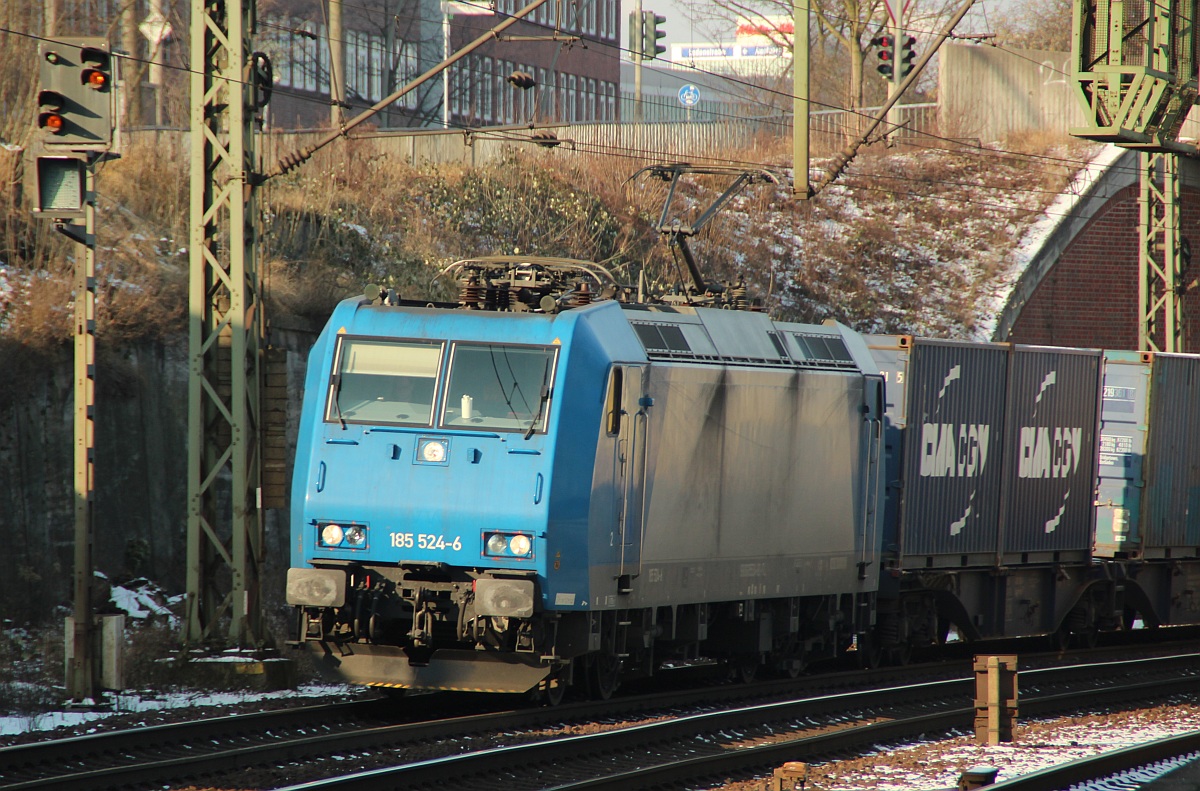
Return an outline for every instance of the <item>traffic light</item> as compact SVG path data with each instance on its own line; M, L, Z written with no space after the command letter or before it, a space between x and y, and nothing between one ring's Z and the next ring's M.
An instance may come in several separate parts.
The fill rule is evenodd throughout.
M515 87L523 90L527 90L535 86L536 82L534 77L529 73L521 71L515 71L507 77L506 81Z
M913 61L915 54L912 48L916 41L915 37L907 36L903 36L900 40L901 51L897 57L897 61L900 65L900 77L906 77L913 69Z
M643 39L641 56L647 60L654 59L666 51L665 45L657 44L658 39L666 37L666 32L660 29L660 25L665 24L666 16L658 15L651 11L643 11L644 20L642 27Z
M629 37L628 48L632 59L636 61L644 57L644 24L645 20L644 15L636 12L629 13Z
M893 67L897 54L895 50L895 39L889 35L881 35L872 39L871 44L879 49L877 54L881 64L876 67L878 72L886 78L891 79L894 73Z
M115 90L113 59L104 38L90 37L44 41L38 46L40 59L37 124L43 143L48 147L77 151L106 150L112 146Z

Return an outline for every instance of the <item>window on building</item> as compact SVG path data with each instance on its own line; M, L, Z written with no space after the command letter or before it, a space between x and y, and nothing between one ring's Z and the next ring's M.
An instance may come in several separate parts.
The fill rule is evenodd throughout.
M316 91L323 87L318 85L317 65L320 40L317 35L316 26L311 22L305 22L302 29L310 35L302 37L303 63L303 89L310 91Z
M317 52L317 58L315 63L318 91L325 92L329 89L330 81L330 51L327 26L318 23L316 30L318 38L315 44Z
M483 93L481 111L481 120L485 121L490 121L493 116L493 98L494 88L493 59L484 57L482 81Z
M384 95L383 88L383 41L378 37L372 36L369 41L369 68L370 74L369 83L370 87L368 97L373 102L382 99Z

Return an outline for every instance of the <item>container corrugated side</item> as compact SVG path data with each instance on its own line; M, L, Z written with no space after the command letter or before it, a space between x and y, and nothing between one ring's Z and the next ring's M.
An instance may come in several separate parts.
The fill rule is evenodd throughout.
M1093 539L1096 434L1100 395L1101 353L1097 350L1059 349L1017 346L1013 351L1008 382L1002 523L1002 548L1006 556L1030 553L1067 553L1086 557L1091 554Z
M920 339L914 341L907 378L906 436L901 474L903 486L899 517L901 553L906 556L954 556L941 561L930 560L918 566L962 565L963 557L995 552L1002 468L1000 454L1004 419L1003 396L1006 390L1008 346L1000 344L970 344ZM968 564L978 562L979 557L967 559Z
M1099 557L1125 557L1137 555L1141 548L1141 510L1144 481L1144 457L1146 452L1151 366L1148 355L1138 351L1105 351L1100 432L1098 443L1094 553Z
M1143 545L1148 556L1165 556L1170 549L1170 557L1195 556L1200 547L1200 357L1193 355L1161 355L1154 356L1151 389L1150 425L1147 447L1146 489L1143 516Z

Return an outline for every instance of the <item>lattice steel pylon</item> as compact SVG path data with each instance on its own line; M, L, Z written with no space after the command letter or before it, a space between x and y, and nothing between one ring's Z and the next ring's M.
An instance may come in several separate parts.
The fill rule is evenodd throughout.
M186 643L262 647L264 638L259 599L263 541L260 458L261 364L263 341L262 290L256 259L252 90L247 79L255 21L255 0L191 0L191 163L188 484Z
M1179 156L1170 152L1142 152L1140 156L1139 233L1139 349L1143 351L1183 352L1182 343L1183 316L1182 311L1181 270L1183 259L1180 240L1179 179Z
M1196 146L1178 141L1179 130L1200 92L1197 76L1197 40L1195 24L1200 0L1075 0L1073 32L1073 75L1088 118L1086 126L1070 130L1073 135L1140 150L1139 295L1139 349L1146 351L1182 351L1182 292L1179 287L1181 258L1178 155L1198 155Z

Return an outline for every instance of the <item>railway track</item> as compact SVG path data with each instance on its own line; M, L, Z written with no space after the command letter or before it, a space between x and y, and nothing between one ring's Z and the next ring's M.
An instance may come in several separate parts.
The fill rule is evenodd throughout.
M1072 788L1078 791L1110 791L1117 789L1153 788L1153 782L1167 773L1178 769L1189 763L1200 760L1200 731L1157 740L1088 758L1069 762L998 783L990 787L996 791L1054 791L1065 788ZM1164 784L1163 790L1196 787L1181 782L1177 784ZM1194 778L1197 772L1191 769L1190 774Z
M480 788L629 791L637 788L699 786L731 777L748 777L767 773L782 762L829 759L878 745L938 732L969 729L974 716L973 679L954 680L743 707L660 721L606 732L494 749L338 777L306 785L304 789L381 789L401 787L413 791L465 784ZM1200 680L1191 657L1027 671L1021 676L1031 697L1022 697L1022 715L1037 716L1200 689Z
M475 785L511 788L600 788L683 781L662 779L681 773L693 779L759 771L788 760L853 751L861 746L920 733L970 728L974 680L960 667L949 671L958 677L863 691L855 688L898 674L854 674L839 681L828 678L745 687L730 687L524 711L478 711L468 715L431 720L421 715L433 707L461 705L461 696L414 697L394 704L375 702L316 707L55 741L0 750L0 787L13 789L98 788L202 781L225 787L276 787L300 777L340 776L323 782L330 788L440 787L455 777ZM1200 689L1195 656L1022 671L1022 717L1086 705L1084 686L1106 704L1163 695L1169 689ZM848 691L821 695L810 693L816 684L828 689L837 684ZM545 736L583 729L601 731L552 739ZM614 723L641 717L640 725L618 729ZM786 700L761 700L786 690L793 692ZM913 668L908 672L932 675L932 669Z

